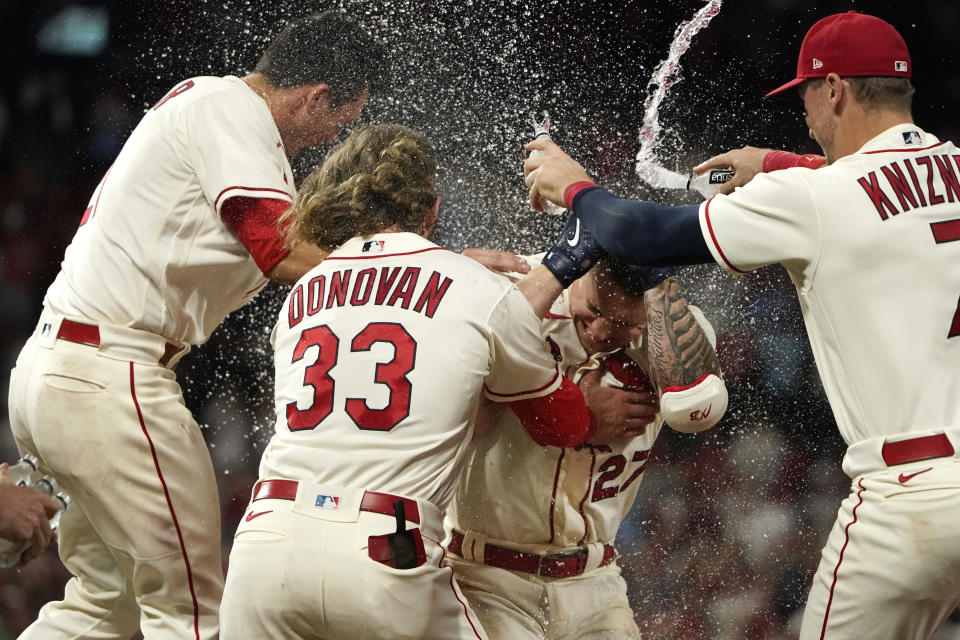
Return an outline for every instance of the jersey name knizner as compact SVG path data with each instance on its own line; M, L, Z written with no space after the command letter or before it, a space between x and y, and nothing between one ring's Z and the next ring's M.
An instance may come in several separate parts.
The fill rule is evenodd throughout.
M294 327L306 316L311 316L323 309L346 306L383 305L409 309L432 319L454 280L434 270L427 276L422 273L420 267L382 267L358 270L348 269L317 275L305 283L300 283L291 291L288 313L289 326Z
M960 156L951 154L932 154L897 160L884 165L877 171L872 171L857 180L882 220L916 208L960 200Z

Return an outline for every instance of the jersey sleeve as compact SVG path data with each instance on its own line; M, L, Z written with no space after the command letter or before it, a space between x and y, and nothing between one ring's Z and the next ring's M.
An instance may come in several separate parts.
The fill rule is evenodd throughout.
M280 200L235 196L225 200L221 208L221 217L247 249L264 275L268 274L290 251L286 246L279 224L280 220L290 205Z
M484 390L487 397L496 402L509 402L548 395L561 385L561 376L557 365L540 333L540 322L529 303L516 286L511 286L501 298L488 319L488 327L491 336L489 372L485 379Z
M293 185L287 183L285 162L281 141L273 123L256 103L257 98L240 91L231 90L212 93L190 105L182 114L185 130L188 159L196 174L202 190L219 215L224 202L231 197L270 198L292 203L294 191Z
M748 184L728 196L720 195L703 202L699 212L701 231L713 258L730 273L738 275L770 264L781 263L794 275L801 273L816 261L820 244L821 228L818 214L805 175L813 172L809 169L796 168L767 174L759 174Z

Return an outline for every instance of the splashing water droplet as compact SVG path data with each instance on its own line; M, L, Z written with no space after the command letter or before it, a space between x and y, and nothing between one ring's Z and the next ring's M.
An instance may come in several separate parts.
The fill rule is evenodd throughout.
M709 25L710 21L719 13L723 0L711 0L705 6L695 13L692 19L679 25L669 48L668 57L656 67L647 86L651 90L645 102L643 123L639 136L641 147L637 154L635 169L639 178L653 187L677 189L687 189L688 176L677 173L662 166L655 153L662 129L659 119L659 107L673 85L682 80L680 73L680 58L688 50L695 35Z

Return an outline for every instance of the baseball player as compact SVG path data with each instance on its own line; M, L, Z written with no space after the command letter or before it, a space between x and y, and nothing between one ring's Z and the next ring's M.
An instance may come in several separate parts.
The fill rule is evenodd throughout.
M300 187L291 234L296 242L311 242L332 253L296 283L281 310L274 333L277 429L264 453L249 509L236 531L221 613L224 640L274 638L487 638L443 559L443 514L462 472L481 394L495 402L508 402L529 435L542 444L576 446L592 434L593 424L578 387L562 376L539 332L544 296L557 296L562 288L557 278L531 294L535 309L516 286L471 260L445 250L426 239L436 219L435 155L425 137L398 124L361 127Z
M960 464L960 203L960 156L955 145L919 128L912 120L911 59L903 38L891 25L873 16L852 12L822 18L805 34L794 79L771 93L795 89L803 101L810 134L822 146L827 165L816 170L802 165L759 175L729 196L720 195L698 207L669 207L618 198L589 182L581 167L550 142L531 143L546 153L525 163L532 201L542 207L542 197L573 207L572 225L586 230L575 243L583 254L594 255L599 245L614 255L636 262L717 262L734 275L777 262L786 268L796 286L815 359L840 432L849 446L842 467L853 480L851 494L842 504L816 573L803 618L800 638L909 640L929 637L960 602Z
M614 540L620 524L634 502L655 439L667 414L672 427L686 432L701 431L715 425L725 411L727 398L713 347L714 333L698 308L688 306L675 280L658 269L645 279L613 262L602 262L558 297L541 326L542 337L551 345L562 372L585 388L586 399L598 421L606 418L627 426L628 432L607 442L591 441L578 447L541 446L519 428L511 412L496 412L499 424L479 439L447 513L448 543L457 580L491 639L535 639L638 638L639 634L616 559Z
M146 638L216 638L222 585L220 515L214 470L198 425L186 408L172 368L193 344L203 343L226 315L252 298L270 279L292 282L324 256L315 246L286 250L276 222L294 198L294 184L288 159L305 146L334 141L340 127L356 119L379 72L380 47L350 19L334 12L293 21L272 41L251 76L196 77L181 82L149 108L93 194L56 279L48 291L37 328L21 352L10 381L10 420L19 451L37 456L42 473L52 474L74 500L59 526L59 554L72 575L62 601L48 603L21 638L128 638L140 629Z

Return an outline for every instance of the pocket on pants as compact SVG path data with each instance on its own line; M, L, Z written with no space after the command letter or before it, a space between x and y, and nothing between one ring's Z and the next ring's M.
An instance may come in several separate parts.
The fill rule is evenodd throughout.
M63 391L79 393L94 393L102 391L107 387L104 383L87 378L83 378L71 375L49 373L42 376L43 383L47 386Z
M391 538L398 534L389 534L372 536L368 536L368 556L376 562L399 571L405 571L423 566L427 559L420 530L416 528L407 531L411 534L413 547L410 551L415 555L415 564L402 568L397 568L394 553L394 547L391 543Z
M274 531L259 529L252 529L237 532L234 537L234 541L248 543L266 543L279 542L287 539L289 537L284 533Z

